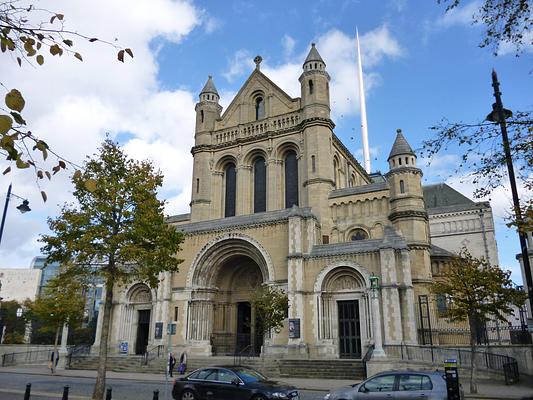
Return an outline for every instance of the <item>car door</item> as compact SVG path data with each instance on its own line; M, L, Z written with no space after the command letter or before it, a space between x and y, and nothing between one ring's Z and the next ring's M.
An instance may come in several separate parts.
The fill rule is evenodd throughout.
M234 384L235 380L242 382L240 378L233 372L227 369L221 368L218 371L218 384L219 382L217 400L248 400L250 396L248 390L244 389L243 385Z
M393 400L395 393L394 391L396 375L392 374L388 375L381 375L370 379L360 386L354 398L358 400Z
M195 384L195 388L201 399L212 400L217 399L216 395L217 389L217 384L218 370L215 368L207 368L200 373Z
M422 374L403 374L399 375L397 391L395 393L395 398L400 400L413 399L434 399L433 392L433 385L429 376Z

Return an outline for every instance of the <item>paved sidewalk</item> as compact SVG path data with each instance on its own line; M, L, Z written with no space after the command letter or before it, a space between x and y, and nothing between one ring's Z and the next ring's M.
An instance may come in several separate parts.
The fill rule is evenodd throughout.
M465 391L465 397L469 399L500 400L516 400L530 397L533 400L533 382L520 382L520 384L507 386L502 382L488 381L483 380L478 382L478 389L479 393L476 395L470 395L468 391L469 387L469 382L464 378L461 383ZM279 379L294 386L301 390L322 391L326 392L330 390L343 386L351 385L358 382L357 380L341 380L319 379L291 378L284 377ZM160 382L165 382L166 378L163 374L122 372L107 371L107 378L139 381ZM4 372L17 373L31 375L51 375L50 370L45 366L32 366L8 367L0 368L0 373ZM96 370L57 370L55 376L75 377L96 378Z

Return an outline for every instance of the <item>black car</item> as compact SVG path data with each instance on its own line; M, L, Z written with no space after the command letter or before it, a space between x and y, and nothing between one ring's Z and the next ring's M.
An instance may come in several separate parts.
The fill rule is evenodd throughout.
M251 368L240 366L219 366L198 369L185 377L176 379L173 386L172 395L175 400L265 400L278 399L299 400L298 392L296 388L287 384L270 380L259 372Z

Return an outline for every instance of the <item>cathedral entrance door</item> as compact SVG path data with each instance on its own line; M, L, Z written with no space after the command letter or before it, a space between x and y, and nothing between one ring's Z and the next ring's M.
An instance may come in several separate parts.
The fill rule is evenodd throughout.
M237 324L236 347L236 351L237 353L243 350L251 344L251 306L249 302L238 302L237 305Z
M361 358L361 338L359 314L359 304L358 300L351 300L349 301L338 301L338 316L339 338L339 347L340 358Z
M148 344L149 335L150 317L150 310L138 310L138 320L136 341L135 350L135 354L144 354L145 351Z

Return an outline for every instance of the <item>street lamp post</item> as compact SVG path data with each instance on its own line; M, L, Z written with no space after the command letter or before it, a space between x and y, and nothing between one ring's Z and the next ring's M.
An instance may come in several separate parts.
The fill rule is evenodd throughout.
M381 320L379 300L379 278L373 274L369 277L370 283L370 288L372 303L372 313L374 320L374 346L373 357L387 357L383 349L383 343L381 327Z
M517 223L522 258L526 281L526 290L530 305L529 309L531 314L533 313L533 282L530 263L528 254L526 233L522 229L523 220L520 206L514 170L511 154L506 124L506 119L512 116L512 111L504 109L501 97L497 75L493 68L492 75L492 85L494 89L494 96L496 101L493 105L493 109L485 119L489 121L499 123L501 132L504 151L510 184L516 221ZM530 331L533 324L533 315L529 315L529 321Z
M16 208L22 213L25 213L31 210L29 206L29 201L11 192L12 190L12 184L10 184L8 188L8 190L5 202L2 218L0 226L0 244L2 238L5 221L8 207L11 196L18 198L24 201Z

